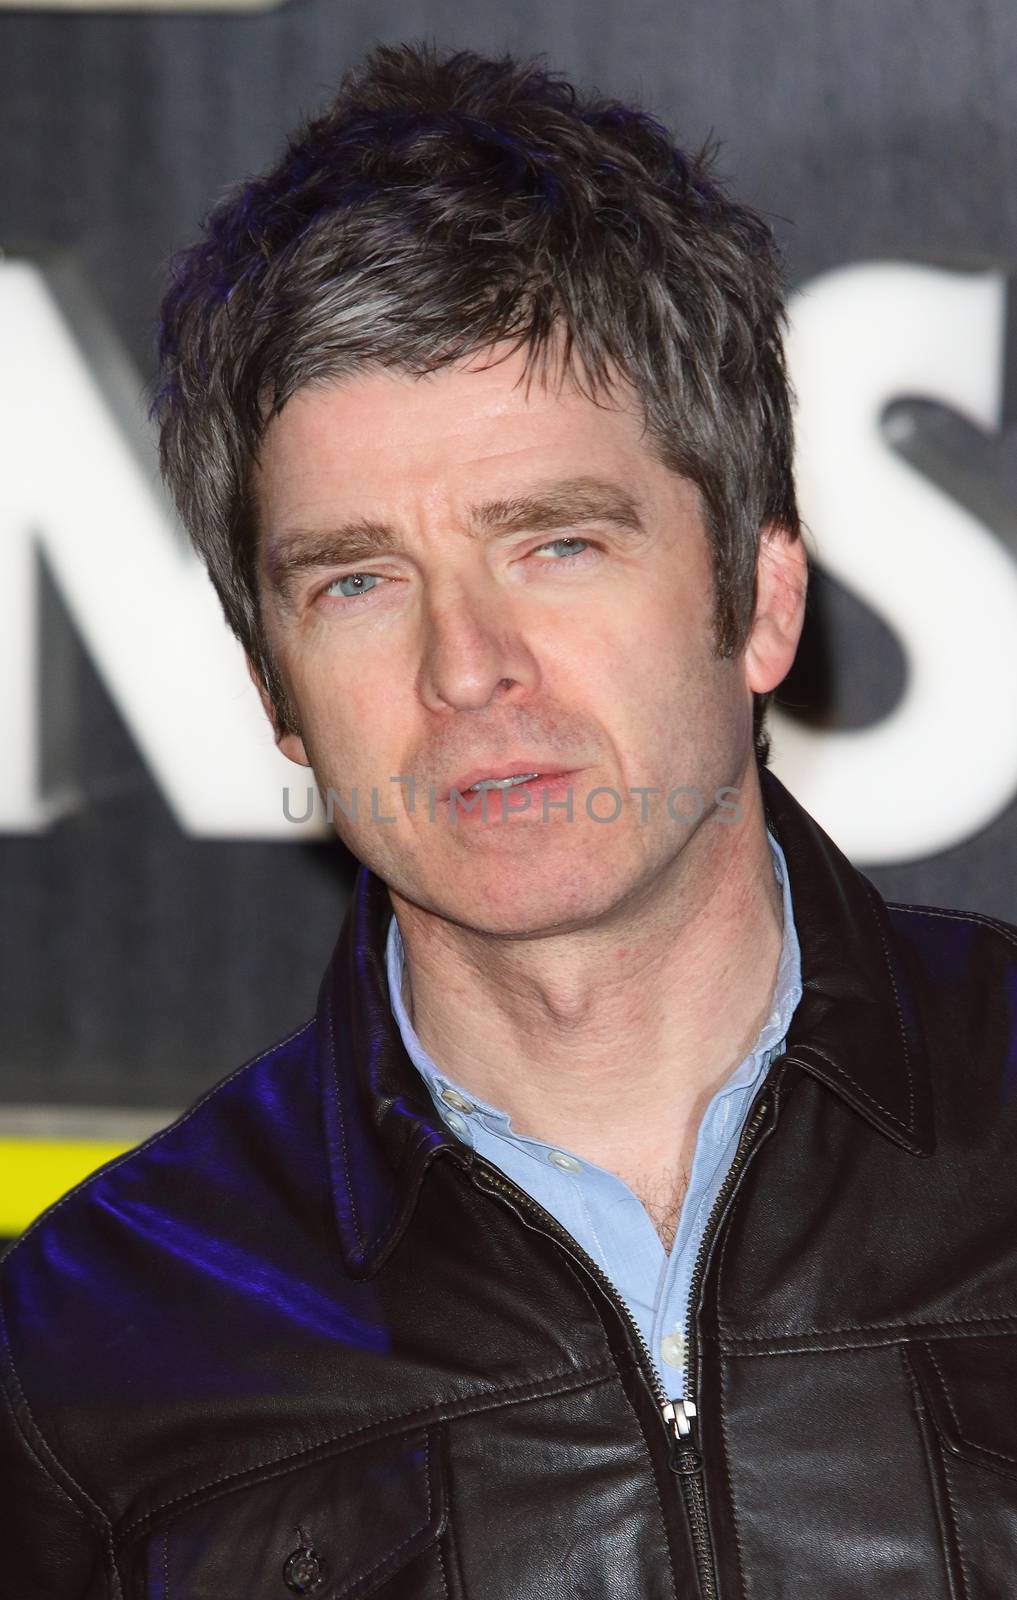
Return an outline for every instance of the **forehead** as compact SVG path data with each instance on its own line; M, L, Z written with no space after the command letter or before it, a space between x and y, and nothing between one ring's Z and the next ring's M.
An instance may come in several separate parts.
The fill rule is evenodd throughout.
M538 373L526 374L523 353L495 351L419 376L391 369L364 371L353 377L306 386L295 394L265 432L254 481L261 532L305 523L327 506L366 516L384 509L395 516L433 501L436 510L455 511L460 504L511 493L543 480L578 478L593 471L652 497L664 479L679 482L658 460L644 427L642 407L630 386L618 383L595 401L581 392L570 377L545 381Z

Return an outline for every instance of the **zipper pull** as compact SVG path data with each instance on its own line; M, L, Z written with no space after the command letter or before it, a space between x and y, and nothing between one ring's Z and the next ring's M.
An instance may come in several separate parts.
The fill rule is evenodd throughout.
M691 1419L697 1415L697 1408L692 1401L684 1399L667 1402L662 1408L665 1421L676 1438L683 1438L689 1435L692 1429Z
M693 1421L697 1414L697 1407L688 1398L675 1401L668 1401L662 1408L664 1419L672 1435L672 1439L669 1466L677 1475L690 1476L702 1470L702 1457L696 1446Z

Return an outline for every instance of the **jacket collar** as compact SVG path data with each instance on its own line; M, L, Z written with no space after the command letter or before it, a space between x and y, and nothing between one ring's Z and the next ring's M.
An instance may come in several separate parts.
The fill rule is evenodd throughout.
M786 1056L830 1087L881 1132L913 1154L931 1154L935 1148L926 1046L885 903L876 888L846 857L768 768L760 771L765 818L785 853L802 959L802 999L791 1021Z
M426 1167L442 1147L464 1151L459 1141L438 1120L426 1087L407 1056L390 1003L384 949L392 908L385 883L363 865L357 873L350 906L319 992L317 1035L326 1140L338 1229L347 1266L355 1277L366 1277L379 1268L399 1240L411 1216Z
M759 771L766 821L786 856L802 962L802 996L789 1029L785 1066L796 1065L824 1083L882 1133L913 1154L929 1154L934 1147L924 1042L894 947L893 934L882 897L767 768ZM390 1005L385 964L385 945L392 908L385 883L361 866L344 924L320 989L317 1020L325 1131L338 1229L347 1266L354 1276L367 1277L379 1268L399 1240L411 1216L424 1173L437 1152L451 1148L467 1161L472 1154L441 1124L421 1078L409 1061Z

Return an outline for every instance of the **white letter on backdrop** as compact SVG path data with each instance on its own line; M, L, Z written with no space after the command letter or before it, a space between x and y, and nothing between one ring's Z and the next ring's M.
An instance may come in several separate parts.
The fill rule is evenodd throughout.
M1007 281L1002 272L959 272L913 264L873 263L833 271L809 283L792 301L789 362L798 398L797 471L802 514L811 531L808 546L823 567L876 612L899 637L908 664L904 695L891 713L872 727L840 731L813 730L776 711L773 716L773 769L847 854L866 864L904 862L945 850L979 831L1002 811L1017 792L1017 564L989 528L893 452L881 429L882 412L895 399L920 396L951 407L986 431L1001 425Z

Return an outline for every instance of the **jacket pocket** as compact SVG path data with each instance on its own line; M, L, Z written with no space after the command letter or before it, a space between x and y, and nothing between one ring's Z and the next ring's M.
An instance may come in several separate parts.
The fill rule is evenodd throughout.
M925 1435L956 1590L963 1600L1012 1600L1017 1582L1017 1332L913 1342L907 1348L928 1418Z
M440 1454L440 1429L432 1428L399 1437L376 1440L297 1466L267 1467L263 1474L213 1493L150 1531L145 1544L141 1593L148 1600L289 1600L304 1594L316 1600L450 1600L441 1541L447 1518Z

